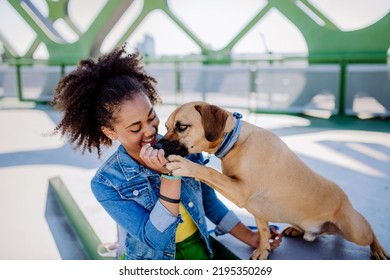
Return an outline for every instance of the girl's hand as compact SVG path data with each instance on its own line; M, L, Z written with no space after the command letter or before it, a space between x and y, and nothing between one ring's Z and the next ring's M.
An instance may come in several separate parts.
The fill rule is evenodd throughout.
M275 249L280 246L280 244L282 241L282 235L284 234L279 233L275 227L271 226L270 227L271 234L270 243L272 251L274 249Z
M166 163L167 165L168 161L165 157L165 154L163 149L155 149L149 144L142 146L140 153L140 156L143 161L147 167L159 173L168 173L171 171L170 170L166 168Z
M277 231L275 227L271 226L270 227L271 235L269 241L272 250L273 250L280 246L280 245L282 241L282 234ZM249 240L247 242L243 241L252 247L254 248L258 248L260 239L259 236L260 238L258 231L253 231L249 234L247 234L245 238Z

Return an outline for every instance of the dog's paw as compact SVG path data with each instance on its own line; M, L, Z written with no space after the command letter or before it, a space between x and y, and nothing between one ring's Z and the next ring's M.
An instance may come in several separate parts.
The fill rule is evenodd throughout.
M376 260L390 260L390 257L388 253L379 245L377 246L371 246L371 259Z
M257 249L255 250L254 250L250 258L252 260L267 260L269 255L271 251L271 249L265 249L259 250L261 249Z
M282 235L289 237L299 237L303 236L303 232L302 232L299 230L293 227L287 227L287 228L283 230Z
M376 260L390 260L390 256L384 251L383 250L381 251L371 251L371 259Z

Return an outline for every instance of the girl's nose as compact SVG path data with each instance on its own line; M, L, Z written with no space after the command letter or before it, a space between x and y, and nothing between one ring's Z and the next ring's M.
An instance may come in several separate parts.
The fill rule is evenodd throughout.
M155 134L156 133L156 129L155 126L151 125L148 125L148 126L145 132L145 136L151 136Z

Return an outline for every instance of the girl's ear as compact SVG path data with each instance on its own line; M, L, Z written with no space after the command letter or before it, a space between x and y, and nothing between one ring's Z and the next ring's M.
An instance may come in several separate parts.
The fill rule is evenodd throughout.
M202 118L202 122L205 133L205 137L209 142L213 142L217 140L222 137L228 116L228 113L220 107L213 105L206 104L202 105L196 105L195 108L200 114Z
M101 130L105 135L107 137L112 140L115 140L116 139L116 135L115 131L111 130L111 129L105 126L101 126Z

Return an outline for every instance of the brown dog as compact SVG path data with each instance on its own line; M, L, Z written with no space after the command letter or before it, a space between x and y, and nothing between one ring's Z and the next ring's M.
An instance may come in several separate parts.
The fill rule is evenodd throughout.
M260 237L259 247L252 254L251 259L267 259L270 251L268 222L288 223L292 226L284 230L283 234L292 236L303 235L304 239L311 241L321 234L340 234L346 239L362 246L370 246L372 259L390 259L378 241L370 225L365 218L354 209L346 195L339 186L311 170L281 139L269 131L240 120L240 116L235 115L216 106L201 102L193 102L182 105L171 114L166 123L167 133L156 145L164 149L170 162L166 166L175 175L193 177L208 184L238 206L246 209L255 217ZM203 151L221 157L222 174L212 168L196 164L182 157L192 153L199 153Z

